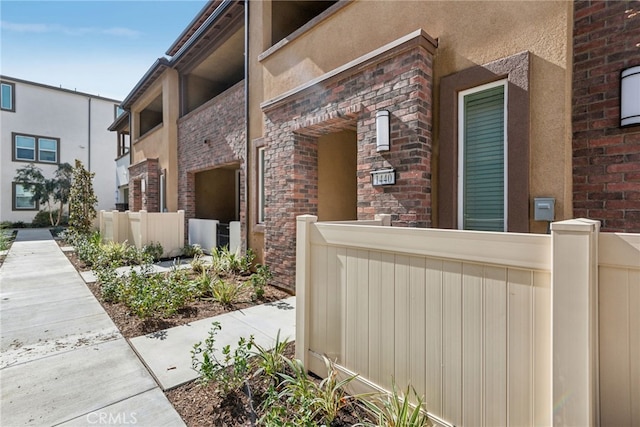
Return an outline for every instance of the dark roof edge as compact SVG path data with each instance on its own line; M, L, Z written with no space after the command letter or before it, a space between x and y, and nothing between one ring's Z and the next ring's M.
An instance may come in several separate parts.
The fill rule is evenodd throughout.
M212 1L207 1L200 11L196 15L192 20L185 28L168 49L165 53L166 55L171 56L175 54L179 48L180 44L183 44L189 41L190 36L186 41L184 38L189 32L195 24L199 21L203 14L210 8Z
M220 4L213 12L205 21L180 48L175 53L172 57L171 62L172 64L178 61L183 54L191 47L213 22L215 22L223 12L227 10L228 7L237 2L237 0L223 0Z
M149 81L159 69L164 68L169 68L170 64L167 58L162 57L157 59L129 93L126 98L122 101L121 105L124 109L128 109L131 104L138 93L143 87L145 83L150 83L153 81Z
M130 113L129 112L125 110L122 114L120 114L108 128L109 131L115 131L123 125L125 121L128 122L129 117Z
M0 79L12 82L22 83L45 88L82 96L86 96L116 103L120 103L120 100L115 99L89 93L55 86L36 82L4 75L0 75Z

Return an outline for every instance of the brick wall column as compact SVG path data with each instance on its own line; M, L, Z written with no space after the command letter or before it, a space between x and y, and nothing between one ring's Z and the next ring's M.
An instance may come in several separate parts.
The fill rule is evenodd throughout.
M601 220L603 231L629 232L640 232L640 126L620 128L620 72L625 68L640 65L640 49L637 44L640 39L640 1L575 1L574 9L573 120L573 216Z
M390 214L394 226L429 227L432 223L431 199L432 121L432 47L419 44L405 49L399 49L372 61L308 88L293 96L265 108L265 159L268 166L265 176L266 205L265 212L265 262L272 268L277 285L293 290L295 279L295 216L306 214L317 215L318 195L317 138L322 135L347 130L355 130L357 134L357 219L373 219L376 214ZM380 110L389 110L391 146L389 152L376 152L376 113ZM392 167L396 172L396 185L372 187L370 171Z

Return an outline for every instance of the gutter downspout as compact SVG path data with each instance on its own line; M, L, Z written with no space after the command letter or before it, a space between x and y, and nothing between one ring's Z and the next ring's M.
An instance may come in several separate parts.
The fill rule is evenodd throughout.
M92 99L90 96L88 99L88 157L87 166L88 172L91 172L91 103Z
M246 135L245 166L245 251L249 248L249 235L250 213L249 204L250 196L249 192L250 188L249 182L250 146L250 142L249 101L249 5L249 1L244 2L245 13L244 52L244 74L245 82L244 86L245 110L245 131Z

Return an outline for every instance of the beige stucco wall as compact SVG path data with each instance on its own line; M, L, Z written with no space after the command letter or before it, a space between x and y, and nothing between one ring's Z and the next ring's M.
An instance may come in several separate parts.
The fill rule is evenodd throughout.
M177 71L170 69L166 69L160 78L131 106L132 124L131 136L139 135L139 125L138 121L139 113L154 99L162 93L163 115L163 123L140 138L134 137L132 141L132 164L136 164L148 158L157 158L160 169L166 169L166 206L169 212L177 211L178 188L177 181L177 126L179 99L179 80Z
M434 62L434 150L437 157L439 78L475 65L480 65L524 51L531 51L530 90L531 97L530 164L530 197L556 197L556 219L570 218L571 212L571 155L570 98L572 3L567 1L498 2L426 1L354 1L278 49L274 49L259 62L262 66L250 76L251 140L262 135L262 116L258 103L271 99L420 28L439 41ZM267 37L258 38L269 30L265 28L257 29L259 19L269 16L269 1L250 2L252 45L252 61L256 61L256 49L266 50L269 46ZM531 231L544 232L547 224L531 222Z

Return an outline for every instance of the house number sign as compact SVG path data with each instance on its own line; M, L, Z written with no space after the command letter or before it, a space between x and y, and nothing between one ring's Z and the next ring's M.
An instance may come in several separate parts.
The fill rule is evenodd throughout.
M385 169L381 170L378 170L370 172L372 177L372 185L374 186L391 185L395 185L396 182L395 169Z

